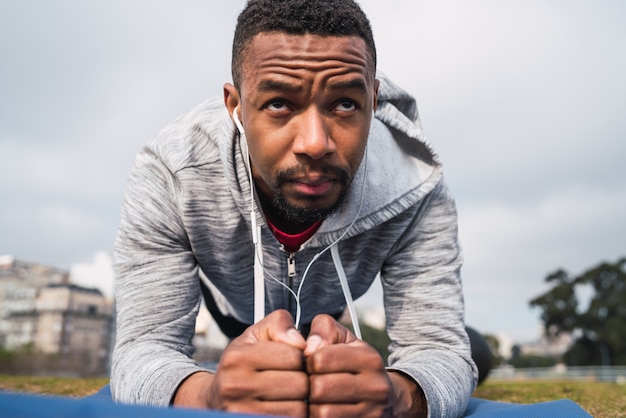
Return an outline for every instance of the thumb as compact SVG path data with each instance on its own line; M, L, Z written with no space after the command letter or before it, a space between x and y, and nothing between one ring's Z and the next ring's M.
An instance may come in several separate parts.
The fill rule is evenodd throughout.
M281 342L302 350L306 344L303 336L299 333L295 327L293 319L290 313L285 310L278 310L271 313L262 320L248 328L244 334L247 341L251 342L268 341Z
M306 346L304 350L304 355L308 356L325 346L336 344L348 344L359 340L345 327L339 323L332 317L328 315L318 315L313 320L311 324L311 330L309 336L306 341Z

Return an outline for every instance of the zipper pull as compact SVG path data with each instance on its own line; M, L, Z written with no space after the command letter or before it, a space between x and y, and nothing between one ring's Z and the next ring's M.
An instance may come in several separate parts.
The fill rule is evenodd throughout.
M295 259L295 253L291 252L288 257L288 277L292 278L296 276Z

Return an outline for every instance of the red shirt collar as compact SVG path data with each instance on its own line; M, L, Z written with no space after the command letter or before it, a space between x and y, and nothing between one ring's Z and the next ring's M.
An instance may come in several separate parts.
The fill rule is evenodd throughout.
M270 220L266 218L266 222L277 239L284 247L287 252L294 252L298 251L301 245L314 235L322 223L322 221L317 221L304 231L296 234L289 234L279 230Z

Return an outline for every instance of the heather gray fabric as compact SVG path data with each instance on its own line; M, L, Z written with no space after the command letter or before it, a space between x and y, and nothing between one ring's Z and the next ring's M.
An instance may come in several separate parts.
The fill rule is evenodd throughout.
M244 323L253 323L253 248L250 225L251 200L242 142L222 102L218 99L207 101L166 128L139 153L128 182L115 249L117 316L117 336L112 365L111 384L114 399L121 402L167 405L181 381L201 368L191 358L195 319L201 300L199 276L204 276L221 312ZM337 239L356 217L355 222L338 246L353 297L362 297L380 270L382 279L388 333L392 340L389 367L411 376L425 391L431 416L462 416L477 376L464 326L464 308L460 276L462 257L457 237L457 217L454 203L444 184L440 161L422 135L414 100L380 73L379 105L372 124L366 156L368 164L361 163L342 209L324 221L319 230L295 255L297 275L291 281L287 276L287 254L268 229L255 202L255 213L262 230L264 266L271 276L296 289L309 262L315 254ZM317 313L336 313L346 305L329 251L313 263L303 288L302 321L307 324ZM296 312L292 296L266 273L266 312L282 308Z

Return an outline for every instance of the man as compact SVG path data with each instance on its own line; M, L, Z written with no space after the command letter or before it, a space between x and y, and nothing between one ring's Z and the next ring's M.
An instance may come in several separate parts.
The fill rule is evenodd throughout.
M324 0L251 0L239 17L233 45L233 84L225 84L223 102L209 101L170 125L140 153L130 177L115 252L117 311L117 337L110 384L116 401L181 406L292 416L461 416L475 384L476 373L463 323L463 302L459 273L461 261L454 204L443 182L440 162L422 136L414 100L376 71L376 51L368 20L355 2ZM382 278L387 325L391 341L388 369L374 349L334 320L347 308L353 313L352 300L364 294L379 271ZM221 329L232 339L215 371L204 370L191 359L195 319L202 296Z

